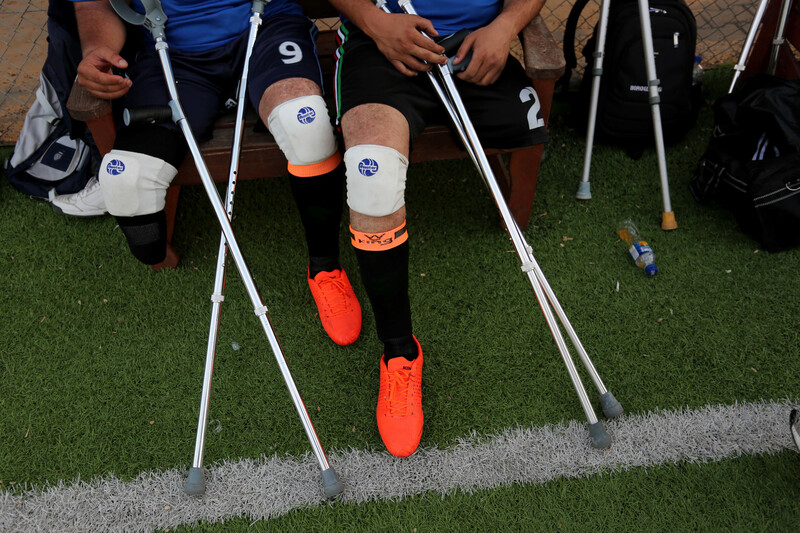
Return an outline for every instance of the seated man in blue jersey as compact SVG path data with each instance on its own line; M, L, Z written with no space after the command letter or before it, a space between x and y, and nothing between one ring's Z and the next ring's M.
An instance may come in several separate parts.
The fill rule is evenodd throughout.
M321 74L312 38L313 22L306 18L297 4L289 0L272 0L265 7L262 26L254 46L249 69L248 96L287 158L291 189L302 217L309 257L308 282L326 332L339 345L354 343L361 329L361 309L339 259L338 239L341 216L344 175L342 161L321 89ZM251 3L247 0L162 0L162 6L168 18L166 36L179 96L190 127L199 142L210 138L214 122L241 75L250 23ZM189 148L178 127L170 122L123 127L118 131L113 150L104 158L98 176L108 211L115 216L134 256L146 264L163 262L166 252L165 194ZM126 108L167 104L169 98L162 70L150 33L142 28L143 49L129 62L118 54L126 40L126 27L106 0L74 0L83 54L78 70L78 82L92 94L103 99L123 98ZM145 11L138 0L133 0L132 7L139 12Z
M538 98L519 62L509 58L510 43L540 11L545 0L413 0L418 16L404 14L395 0L389 1L390 15L366 0L330 0L343 15L337 72L337 114L344 136L348 204L350 208L351 240L356 252L362 278L374 312L378 337L385 347L380 363L380 384L377 411L377 427L388 450L396 456L408 456L416 451L422 435L423 419L421 396L422 348L413 334L408 289L409 247L404 194L410 144L428 122L449 123L449 117L426 76L417 75L429 69L429 63L445 63L444 48L421 33L437 39L464 29L472 30L457 50L454 64L459 65L471 54L466 70L457 74L456 84L483 145L488 148L513 148L545 142L546 135Z

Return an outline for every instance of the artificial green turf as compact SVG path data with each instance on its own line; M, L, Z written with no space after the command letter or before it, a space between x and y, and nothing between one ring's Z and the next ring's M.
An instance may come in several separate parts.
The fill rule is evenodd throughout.
M132 258L112 217L78 219L57 215L47 204L26 198L2 179L0 191L0 263L3 273L0 369L0 488L9 489L114 473L126 480L145 470L188 466L192 459L219 232L200 186L183 189L174 243L183 256L178 269L155 273ZM556 112L527 235L537 259L604 380L628 412L774 398L800 397L798 249L770 255L739 230L729 211L697 204L687 190L692 171L708 140L713 119L707 107L685 142L667 149L672 201L679 228L671 233L660 230L661 197L654 150L635 162L614 147L594 147L591 202L574 200L582 166L584 141ZM539 425L584 417L553 341L489 197L468 161L411 165L407 195L411 249L411 293L415 330L425 352L425 446L445 446L470 432L492 433L513 425ZM352 252L342 233L342 259L365 309L361 340L347 348L335 347L321 330L306 284L302 230L285 179L239 183L234 227L299 387L325 449L382 448L373 420L380 348ZM308 444L264 336L236 272L231 267L222 315L205 463L264 454L306 453ZM621 218L633 218L655 250L660 273L650 280L632 263L613 226ZM613 475L590 480L601 494L607 485L630 491L651 476L649 471L626 484ZM755 458L732 461L725 468L745 479ZM512 500L559 485L555 481L545 488L501 489ZM652 483L671 484L672 469L664 468ZM382 527L378 510L364 510L376 529ZM564 482L568 492L588 490L573 481ZM789 454L776 463L766 463L788 469ZM434 512L437 497L421 496ZM785 497L773 487L769 497Z
M628 471L569 480L559 479L540 485L518 485L468 493L459 491L445 496L435 493L428 493L401 500L373 502L359 505L330 504L295 510L268 521L253 522L242 518L227 520L223 523L180 527L171 531L200 533L248 531L258 532L285 531L324 532L330 531L377 532L548 531L582 532L593 531L628 532L757 532L772 533L797 531L800 515L797 499L800 492L800 460L793 450L772 456L747 457L710 464L683 464L633 469Z

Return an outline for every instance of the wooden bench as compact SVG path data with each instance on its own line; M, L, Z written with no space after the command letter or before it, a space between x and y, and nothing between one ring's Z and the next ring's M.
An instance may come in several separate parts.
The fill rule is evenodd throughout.
M522 229L528 226L544 145L537 146L505 151L489 150L487 154L513 215ZM565 64L562 51L553 38L541 17L536 17L523 32L521 40L525 68L539 96L544 119L547 124L551 106L555 82L563 73ZM252 131L258 117L251 113L245 126L239 169L238 180L286 176L287 172L286 160L270 134ZM109 102L95 99L75 83L67 107L72 118L87 123L101 152L106 153L112 149L115 131ZM301 0L305 13L317 22L320 32L317 43L318 54L323 73L326 94L332 94L336 44L334 27L338 14L329 3L319 0ZM214 138L200 145L203 157L215 182L227 182L235 116L231 113L220 118L215 125ZM411 162L464 158L468 155L457 146L448 128L443 125L430 125L415 141L410 158ZM182 186L200 184L201 180L190 154L182 165L167 194L168 242L172 240L179 193ZM167 259L153 268L176 267L179 257L169 243ZM508 153L508 165L503 160L503 153Z

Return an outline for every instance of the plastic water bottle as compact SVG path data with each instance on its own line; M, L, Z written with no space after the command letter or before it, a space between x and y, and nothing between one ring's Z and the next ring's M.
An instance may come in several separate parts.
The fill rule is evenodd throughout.
M645 240L642 240L637 227L631 220L624 220L617 225L617 234L627 243L629 252L637 266L644 269L647 276L654 276L658 271L655 262L655 254Z
M703 57L699 56L695 56L694 61L692 73L692 85L697 86L702 84L702 80L704 73L704 69L701 63Z

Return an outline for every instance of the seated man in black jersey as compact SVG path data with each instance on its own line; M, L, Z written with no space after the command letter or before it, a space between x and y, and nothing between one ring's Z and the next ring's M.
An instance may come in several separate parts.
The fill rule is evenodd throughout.
M337 114L344 136L348 204L350 208L351 239L375 317L378 336L385 348L380 363L380 388L377 409L378 429L388 450L396 456L408 456L417 449L422 434L421 377L423 356L420 344L413 335L408 290L408 270L409 248L404 194L410 144L430 120L449 124L449 118L426 76L417 75L429 69L428 63L446 63L442 47L426 36L439 37L465 29L473 30L460 46L452 63L459 65L471 54L466 70L457 74L456 84L484 147L511 148L543 143L547 138L539 100L520 63L508 57L511 40L538 14L545 0L416 0L413 5L420 16L405 15L394 0L388 4L393 13L388 14L368 0L330 0L344 15L337 69Z

